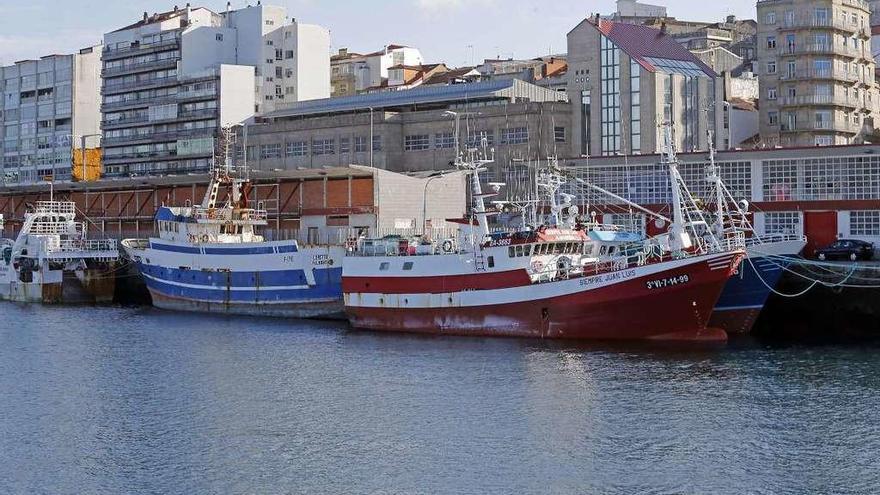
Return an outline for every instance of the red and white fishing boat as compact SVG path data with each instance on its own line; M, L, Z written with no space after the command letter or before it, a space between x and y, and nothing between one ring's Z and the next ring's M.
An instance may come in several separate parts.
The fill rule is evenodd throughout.
M679 188L680 180L673 156L670 162L674 200L672 225L667 235L628 247L602 226L576 224L577 210L569 204L557 205L557 191L551 191L551 226L500 233L490 233L485 202L479 176L488 160L471 160L458 164L471 171L473 210L468 219L460 220L457 237L432 242L391 236L381 239L361 239L344 260L342 282L346 311L353 326L362 329L456 335L529 337L563 339L643 339L673 341L726 341L725 331L706 327L722 289L744 256L743 244L716 240L703 221L686 220L689 210Z

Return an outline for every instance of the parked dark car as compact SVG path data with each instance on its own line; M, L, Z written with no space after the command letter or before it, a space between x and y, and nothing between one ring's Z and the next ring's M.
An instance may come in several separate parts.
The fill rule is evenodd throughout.
M873 243L859 240L847 239L841 239L826 247L822 248L816 250L816 257L820 260L849 260L853 261L862 260L872 260L874 253L874 247Z

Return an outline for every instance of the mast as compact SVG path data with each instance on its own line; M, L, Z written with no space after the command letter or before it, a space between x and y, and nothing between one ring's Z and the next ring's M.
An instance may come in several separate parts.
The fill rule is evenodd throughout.
M715 162L715 151L713 143L713 135L711 130L708 130L708 142L710 163L707 176L710 182L712 182L715 188L715 198L716 216L714 228L716 236L720 239L724 237L724 216L725 212L724 203L724 190L720 175L720 171Z
M663 162L668 166L669 170L673 212L670 228L670 248L673 252L682 251L685 247L684 237L686 234L684 228L685 220L682 205L681 191L679 185L679 179L678 164L673 142L672 125L668 122L664 123L664 152L662 156Z

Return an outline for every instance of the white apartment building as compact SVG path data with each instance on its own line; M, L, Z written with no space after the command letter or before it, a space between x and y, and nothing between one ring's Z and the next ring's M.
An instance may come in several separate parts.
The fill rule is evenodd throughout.
M100 61L101 45L85 48L74 54L45 56L38 60L19 61L12 65L0 68L0 155L2 159L0 185L33 183L51 177L56 180L71 180L73 154L85 135L88 148L99 147L100 114L95 103L99 99Z
M145 16L139 22L105 35L105 49L103 55L103 121L105 173L110 176L195 172L207 170L214 156L219 128L245 122L261 114L273 111L280 104L329 96L329 32L323 28L288 21L283 7L256 5L233 11L229 3L226 12L219 14L207 9L189 7Z
M380 87L389 77L389 68L397 66L422 66L424 62L421 52L415 48L392 44L387 46L382 50L367 54L354 53L345 48L341 49L330 59L331 73L331 93L332 97L350 96L369 89Z

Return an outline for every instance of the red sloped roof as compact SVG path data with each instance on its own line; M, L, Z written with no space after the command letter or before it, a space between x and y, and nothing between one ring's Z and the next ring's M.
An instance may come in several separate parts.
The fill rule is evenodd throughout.
M659 30L642 25L622 23L604 20L600 20L596 28L616 45L649 71L656 72L656 68L644 58L650 57L692 62L698 65L708 76L717 77L716 73L698 58L671 37L664 34Z

